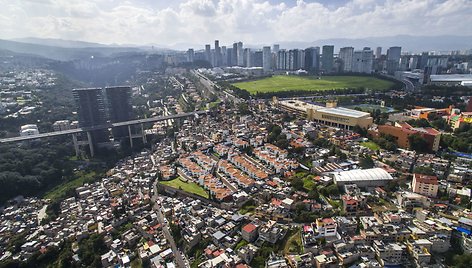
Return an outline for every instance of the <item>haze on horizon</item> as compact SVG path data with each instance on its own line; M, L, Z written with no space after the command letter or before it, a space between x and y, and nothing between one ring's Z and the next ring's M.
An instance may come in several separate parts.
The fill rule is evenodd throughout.
M171 0L24 0L18 1L0 0L0 39L10 39L26 37L53 38L113 44L158 44L170 46L176 44L201 44L210 43L215 39L219 39L221 44L227 44L241 40L247 43L258 44L278 42L305 41L333 38L357 38L400 35L401 34L434 36L439 35L456 35L463 36L472 35L472 0L329 0Z

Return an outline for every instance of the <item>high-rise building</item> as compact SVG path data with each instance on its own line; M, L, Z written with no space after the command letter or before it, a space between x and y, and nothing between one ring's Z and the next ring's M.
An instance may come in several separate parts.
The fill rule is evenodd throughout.
M399 68L400 59L401 55L401 47L390 47L387 51L387 63L386 61L387 67L386 65L387 73L393 75Z
M232 47L230 47L226 49L227 66L231 66L235 65L233 61L233 51L234 51Z
M206 44L205 47L205 60L209 62L210 64L212 63L211 60L211 48L210 44Z
M341 48L339 53L339 57L342 61L342 71L345 72L352 72L353 66L354 48L352 47L344 47L342 48Z
M247 67L252 67L252 53L250 49L249 48L245 48L244 51L244 66Z
M289 70L297 70L301 68L300 57L300 50L296 49L292 49L294 50L289 50L288 55L288 60L287 65L288 65L286 69Z
M273 47L273 51L272 52L276 54L278 53L280 49L280 45L278 44L274 44Z
M229 66L237 66L238 64L237 52L238 50L237 43L233 43L233 46L231 56L231 65Z
M214 66L217 67L221 66L221 60L222 62L221 55L221 49L219 45L219 40L215 40L214 58L214 62L215 62Z
M390 47L387 51L387 60L390 60L399 61L401 56L401 47Z
M411 57L409 63L408 62L409 68L409 69L413 70L418 68L419 62L419 58L420 60L419 56L416 55Z
M263 49L263 68L264 72L270 72L271 70L272 64L271 59L272 61L271 47L269 46L264 46Z
M399 70L401 71L405 71L409 69L410 57L409 55L404 55L402 56L401 57L399 63Z
M85 128L103 125L107 123L106 116L106 112L105 107L104 100L101 88L81 88L79 89L74 89L72 92L74 97L78 112L79 122L79 127ZM97 143L104 142L108 141L108 136L105 130L101 129L102 130L95 130L90 132L92 139L93 146L96 147Z
M222 66L228 66L227 48L226 46L222 46L221 49L221 62Z
M334 46L330 45L326 45L322 47L322 51L321 68L324 72L330 72L333 70L334 58Z
M352 72L364 73L368 73L368 74L372 73L373 67L373 61L374 57L373 52L370 48L365 48L361 51L354 51L352 63Z
M186 57L186 61L189 62L194 62L194 50L191 48L187 50Z
M108 105L109 120L113 123L122 122L132 120L133 118L131 100L131 87L127 86L122 86L120 87L109 87L105 88L105 93ZM128 136L128 129L125 125L121 127L117 127L112 129L113 137L116 138L124 137Z
M244 55L243 44L242 42L238 42L237 45L237 65L240 66L244 66Z
M382 47L377 47L375 53L375 57L376 59L380 59L381 57L382 51Z
M427 52L422 52L419 64L419 68L421 69L425 69L423 68L427 67L427 65L429 57L429 53Z
M283 49L278 51L277 56L276 69L280 70L284 70L285 68L285 50Z
M253 66L256 67L263 67L263 52L261 51L255 51L253 57Z
M311 73L317 73L319 72L320 58L320 53L319 47L311 47L306 49L305 50L305 70Z

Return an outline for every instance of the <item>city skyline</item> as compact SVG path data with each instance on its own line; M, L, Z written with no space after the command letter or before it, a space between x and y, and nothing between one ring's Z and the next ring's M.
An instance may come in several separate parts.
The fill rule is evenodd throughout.
M451 34L463 36L472 34L468 26L472 20L468 14L472 7L472 2L464 0L388 1L359 0L343 1L295 1L223 0L219 1L201 0L186 0L174 1L170 4L160 1L141 0L137 1L91 1L31 0L14 3L10 1L0 0L3 8L0 12L0 39L10 39L28 37L57 38L111 44L159 44L167 46L182 44L194 45L217 39L223 44L228 44L238 40L251 44L271 44L275 42L306 41L334 38L360 38L399 35L405 34L429 36Z

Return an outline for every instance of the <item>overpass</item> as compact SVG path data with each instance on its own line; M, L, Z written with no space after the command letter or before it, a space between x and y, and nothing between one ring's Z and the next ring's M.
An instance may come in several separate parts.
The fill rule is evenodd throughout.
M197 111L193 112L153 117L113 123L104 124L91 127L85 127L66 130L62 131L58 131L36 134L37 135L21 136L0 139L0 143L20 142L30 140L40 139L53 137L67 135L72 135L73 137L76 154L78 153L78 147L77 134L87 132L88 142L93 157L94 153L91 138L90 132L97 130L114 128L115 127L119 127L128 126L129 135L131 146L133 146L133 136L131 133L131 125L141 125L141 129L143 130L143 124L175 119L205 114L208 112L206 111ZM145 140L144 131L142 131L143 140Z

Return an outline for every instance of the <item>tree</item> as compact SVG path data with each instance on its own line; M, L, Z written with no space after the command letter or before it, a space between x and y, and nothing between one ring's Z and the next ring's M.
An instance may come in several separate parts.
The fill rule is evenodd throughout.
M359 125L355 125L353 128L353 130L356 134L357 133L363 137L367 137L368 132L367 129L360 127Z
M374 167L374 163L373 159L369 156L364 157L360 158L359 164L363 169L367 169L372 168Z
M413 135L408 136L409 143L410 145L410 149L419 152L428 152L430 151L428 142L421 136L417 134L413 134Z
M308 192L308 197L309 199L318 200L320 199L320 196L318 191L315 185L312 190Z
M295 189L300 191L304 189L303 188L304 184L302 179L297 177L294 177L291 182L291 186Z
M417 166L416 168L415 166L414 173L429 175L434 176L435 176L435 172L434 171L431 167L427 166Z
M238 110L240 114L245 115L251 114L250 109L249 111L249 107L247 103L241 102L238 106Z
M472 255L470 254L461 254L463 255L458 255L454 256L453 261L454 259L454 267L461 268L467 268L472 267Z

